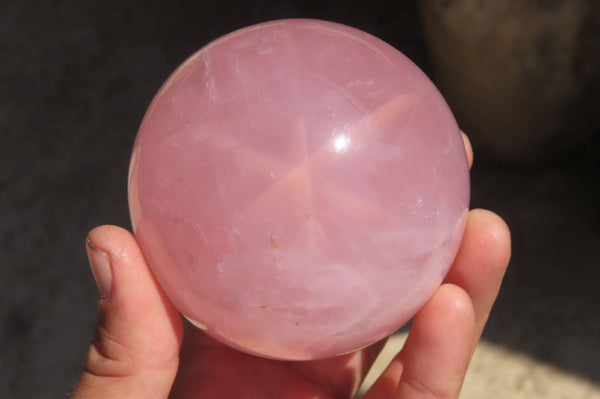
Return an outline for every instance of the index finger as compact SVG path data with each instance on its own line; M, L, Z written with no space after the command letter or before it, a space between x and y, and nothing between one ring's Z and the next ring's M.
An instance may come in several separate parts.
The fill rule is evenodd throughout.
M469 168L471 168L473 163L473 151L471 143L467 135L461 130L461 134L467 157L469 166Z

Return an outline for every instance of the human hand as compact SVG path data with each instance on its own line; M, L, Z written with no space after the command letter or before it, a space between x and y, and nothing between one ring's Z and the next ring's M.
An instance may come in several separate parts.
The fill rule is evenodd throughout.
M88 237L88 254L101 295L99 322L80 378L71 399L92 398L203 398L349 398L355 395L362 380L385 343L380 342L357 352L325 360L298 362L289 362L264 359L242 353L217 342L199 330L184 323L153 277L134 237L126 230L113 226L102 226L91 231ZM506 225L498 216L486 210L472 210L469 215L466 230L458 255L443 284L415 317L405 346L366 394L364 399L413 398L457 398L474 348L479 338L499 289L510 255L510 234ZM470 163L472 159L470 145L465 141Z

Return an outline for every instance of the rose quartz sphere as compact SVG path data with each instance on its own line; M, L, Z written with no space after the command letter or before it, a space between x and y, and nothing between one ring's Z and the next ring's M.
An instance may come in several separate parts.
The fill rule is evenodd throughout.
M469 186L467 159L457 124L438 90L415 65L393 47L368 34L343 25L313 20L283 20L252 26L221 37L194 54L175 71L156 95L142 122L133 151L129 182L130 211L136 237L161 287L184 316L218 340L240 350L265 357L296 360L324 358L357 350L386 337L412 317L440 285L456 254L464 230L468 206Z

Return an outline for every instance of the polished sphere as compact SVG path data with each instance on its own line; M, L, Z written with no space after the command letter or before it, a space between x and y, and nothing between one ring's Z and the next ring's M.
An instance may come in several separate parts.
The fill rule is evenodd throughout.
M464 230L468 206L469 186L467 159L457 124L443 98L424 74L400 52L377 38L347 26L315 20L281 20L248 27L215 40L186 60L163 85L144 116L133 151L129 182L130 211L135 234L158 282L183 315L211 336L242 351L266 357L296 360L329 357L357 350L387 336L411 318L439 286L455 256Z

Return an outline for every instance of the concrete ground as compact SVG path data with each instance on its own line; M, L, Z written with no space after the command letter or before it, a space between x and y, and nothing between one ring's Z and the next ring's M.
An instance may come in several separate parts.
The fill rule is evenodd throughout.
M476 350L461 392L461 399L491 399L500 398L523 399L600 399L600 384L592 379L583 378L576 374L539 360L530 356L493 343L484 339L478 346ZM408 333L398 333L391 337L364 383L361 392L365 392L393 357L402 348Z
M10 1L0 2L0 346L0 398L64 398L77 378L96 318L96 290L86 262L83 242L89 228L106 223L128 226L126 178L130 152L137 127L152 96L173 68L206 42L233 29L263 20L291 16L309 16L335 20L365 29L396 45L427 70L427 59L414 7L391 13L392 2L330 1L259 1L242 3L177 1L167 2L104 1ZM472 180L472 206L493 209L506 219L513 232L514 254L508 275L467 378L462 398L596 398L600 397L600 258L597 253L600 246L600 141L598 134L582 146L565 151L553 160L518 166L487 163L477 158ZM392 339L390 353L401 344L402 335Z

